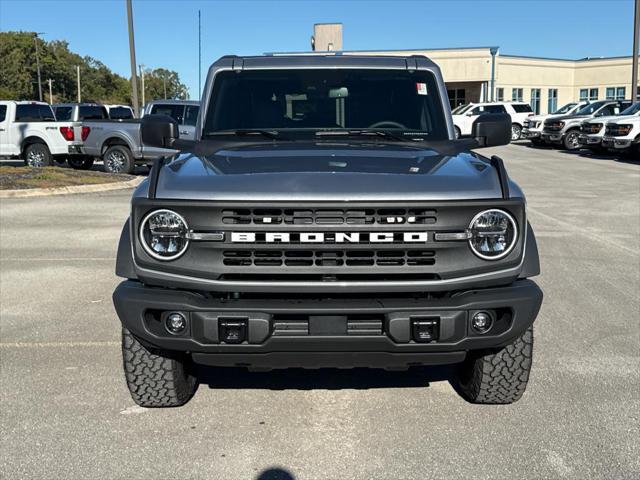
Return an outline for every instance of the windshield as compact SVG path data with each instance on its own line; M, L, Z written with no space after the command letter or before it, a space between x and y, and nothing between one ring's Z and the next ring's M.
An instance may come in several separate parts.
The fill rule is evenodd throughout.
M462 105L456 108L455 112L451 112L459 115L463 114L466 112L470 110L470 108L474 106L474 104L470 103L468 104Z
M575 103L569 103L565 105L560 108L551 114L555 115L569 113L577 104Z
M621 112L620 115L635 115L640 113L640 102L637 102Z
M576 115L590 115L592 114L601 108L606 102L596 102L587 105L583 107L583 108L576 112Z
M432 72L397 70L339 69L293 69L289 70L251 70L239 72L221 72L216 75L212 98L207 112L203 136L224 132L255 130L285 131L289 130L310 131L347 131L351 129L371 129L418 132L431 140L448 139L446 122L435 78Z

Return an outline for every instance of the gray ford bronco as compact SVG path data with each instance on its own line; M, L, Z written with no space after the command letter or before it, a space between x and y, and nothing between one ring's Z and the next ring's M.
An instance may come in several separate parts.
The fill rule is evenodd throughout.
M487 158L471 149L510 143L511 119L505 114L481 115L474 124L472 138L456 140L444 83L439 68L423 56L393 57L325 54L220 58L209 70L193 142L179 139L178 124L168 116L150 115L142 119L142 139L147 146L179 150L178 154L156 160L149 177L134 192L130 217L122 230L115 273L125 278L112 295L122 325L125 378L134 401L145 407L181 406L194 395L203 366L246 367L254 371L278 368L371 367L398 370L413 366L455 364L454 387L466 400L476 403L506 404L518 400L525 390L532 362L533 324L542 302L542 292L530 278L540 273L536 239L527 221L523 191L508 177L500 157Z

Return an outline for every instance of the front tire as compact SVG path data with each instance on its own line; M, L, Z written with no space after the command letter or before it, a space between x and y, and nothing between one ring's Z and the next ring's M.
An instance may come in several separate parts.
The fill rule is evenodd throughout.
M53 165L53 158L46 144L35 143L27 146L24 152L24 162L26 166L35 167L45 167Z
M68 165L74 169L81 170L88 170L92 167L94 163L94 158L87 156L83 156L75 155L67 158Z
M454 125L455 137L457 139L459 139L461 136L461 131L459 127L455 126Z
M570 130L564 137L563 141L563 145L566 150L572 151L577 150L581 147L578 139L579 135L578 130Z
M522 128L520 125L516 124L512 124L511 142L512 141L516 141L520 139L521 137L522 132Z
M128 174L132 173L135 167L133 156L128 147L121 145L114 145L107 149L102 158L103 158L104 168L107 173L123 173Z
M127 329L122 328L122 343L123 363L127 384L132 398L139 406L151 408L158 407L174 407L183 405L191 399L198 387L197 378L190 373L191 364L185 358L167 356L167 352L157 351L151 351L139 342Z
M455 379L455 387L462 397L471 403L484 404L510 404L520 399L525 391L528 381L532 364L533 340L533 326L530 326L525 332L512 343L497 352L488 353L484 355L471 352L469 357L460 366Z

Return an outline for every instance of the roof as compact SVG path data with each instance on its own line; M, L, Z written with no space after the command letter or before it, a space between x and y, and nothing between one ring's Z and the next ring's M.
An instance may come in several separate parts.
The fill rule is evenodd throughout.
M319 68L323 67L332 68L387 68L391 69L424 68L437 68L433 62L423 55L400 56L394 55L358 55L354 54L344 55L339 52L306 52L297 54L269 54L258 56L226 56L219 60L232 59L236 62L241 63L240 69L261 69L266 68L303 67Z
M144 105L149 105L161 103L166 104L173 104L194 105L199 105L200 103L199 101L191 100L168 99L156 99L154 100L149 101Z

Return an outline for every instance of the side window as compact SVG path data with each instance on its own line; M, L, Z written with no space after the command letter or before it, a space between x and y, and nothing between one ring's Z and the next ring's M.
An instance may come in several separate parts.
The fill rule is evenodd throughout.
M184 122L185 125L194 126L196 125L198 113L199 111L199 106L191 106L187 105L185 109L185 113Z
M55 116L52 109L49 105L38 105L39 109L39 116L41 121L56 121Z
M72 109L72 107L65 106L57 107L55 109L55 115L57 120L60 121L67 121L71 119Z
M600 111L599 110L595 116L598 117L610 115L613 115L615 110L613 105L605 105ZM616 110L619 107L615 107Z
M474 107L469 113L469 115L479 115L482 113L483 107Z
M133 115L130 108L122 107L112 107L109 112L110 119L116 119L120 120L127 119L132 119Z
M16 111L15 122L22 122L41 121L39 105L35 104L20 104L16 106Z
M151 114L167 115L171 117L175 120L180 124L183 124L184 116L184 105L162 104L154 104L151 110Z
M486 105L485 108L484 112L487 113L493 113L491 114L500 113L506 113L506 111L503 105Z
M79 120L88 120L92 119L97 120L109 118L105 107L101 106L79 106Z
M7 106L5 105L0 105L0 123L4 122L6 119Z

